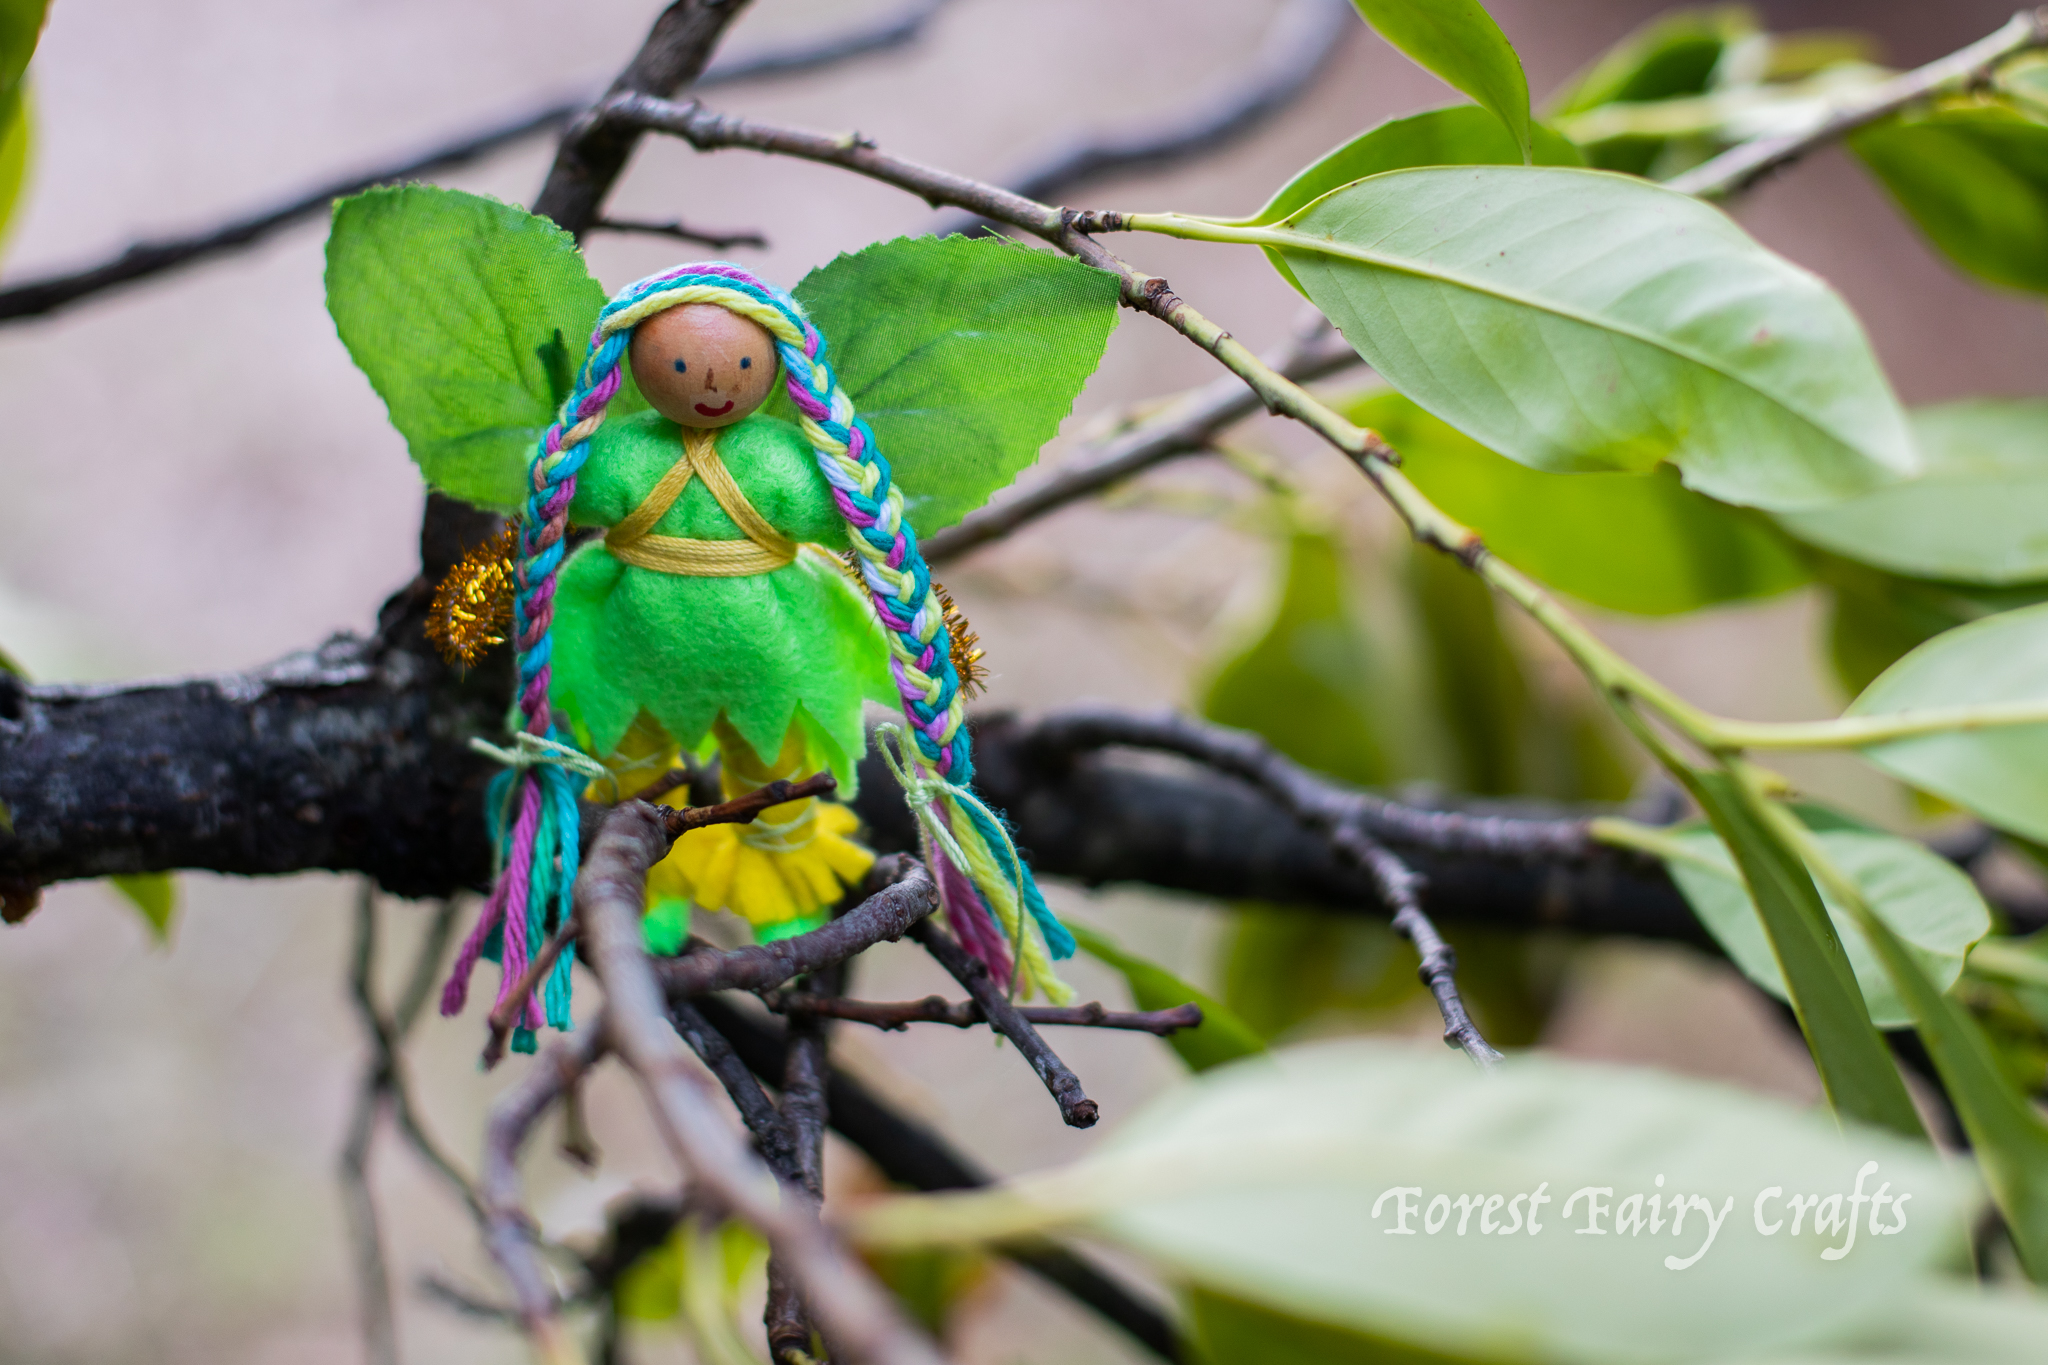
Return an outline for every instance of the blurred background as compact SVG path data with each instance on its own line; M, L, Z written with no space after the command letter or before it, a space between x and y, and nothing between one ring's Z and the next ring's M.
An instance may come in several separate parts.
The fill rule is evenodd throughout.
M320 875L260 883L187 875L169 948L106 885L59 886L28 923L0 932L0 1362L341 1362L361 1357L334 1165L365 1050L345 993L352 882ZM381 407L334 337L321 294L323 223L312 221L242 253L0 331L0 400L13 414L0 507L0 643L41 680L95 680L242 669L371 621L378 602L413 574L422 487ZM39 142L0 285L98 261L135 239L200 228L609 81L660 8L653 0L304 0L288 5L57 0L32 70ZM1384 688L1377 756L1349 775L1461 784L1444 735L1412 717L1428 678L1414 616L1428 589L1382 511L1338 457L1275 422L1242 426L1232 441L1297 492L1292 513L1221 461L1189 461L1030 528L945 574L988 648L994 704L1031 710L1084 700L1228 709L1230 671L1272 622L1291 536L1297 572L1342 583L1351 642ZM952 0L913 45L813 76L724 88L710 102L781 123L861 131L902 155L998 180L1081 133L1170 119L1231 82L1279 12L1272 0ZM1937 258L1844 153L1826 152L1749 195L1738 215L1764 242L1829 279L1858 310L1906 401L2043 392L2048 320L2036 304L1986 291ZM1722 964L1678 947L1555 944L1495 953L1476 943L1467 956L1511 974L1525 1035L1578 1055L1653 1063L1811 1099L1811 1067L1774 1012ZM981 1033L844 1029L838 1055L997 1171L1067 1161L1180 1073L1155 1039L1083 1031L1056 1039L1108 1116L1097 1134L1067 1131L1024 1066ZM786 285L837 254L938 221L915 199L834 171L650 139L610 202L613 215L763 232L770 247L730 254ZM1320 152L1387 117L1452 102L1455 95L1357 24L1303 99L1248 138L1188 167L1094 186L1074 197L1089 206L1247 213ZM1593 613L1599 631L1694 701L1746 718L1819 716L1842 700L1819 656L1816 599L1806 590L1663 622ZM463 1212L389 1143L375 1166L411 1360L518 1360L514 1336L421 1299L412 1286L425 1270L498 1294ZM1270 960L1321 963L1314 999L1246 1004L1295 1034L1368 1025L1431 1035L1434 1017L1385 985L1408 972L1370 927L1308 929L1265 911ZM1124 1360L1124 1346L1030 1282L996 1271L978 1281L951 1329L964 1362ZM1242 920L1192 899L1058 887L1055 906L1213 989L1225 989ZM1146 238L1119 247L1255 348L1283 340L1301 304L1255 251ZM583 1179L536 1142L529 1176L549 1232L596 1229L606 1201L668 1169L616 1077L592 1099L605 1170ZM1875 35L1888 65L1914 66L1993 30L2006 4L1808 1L1757 6L1770 28L1854 27ZM1047 467L1131 405L1211 380L1214 362L1163 328L1127 314ZM1661 6L1636 0L1493 0L1539 99ZM475 1017L424 1024L414 1049L417 1089L443 1142L473 1164L483 1110L502 1080L477 1074ZM862 23L890 5L757 0L724 47L735 56ZM539 188L553 150L542 136L443 179L522 204ZM693 253L675 242L599 235L588 257L609 288ZM887 1000L941 989L921 955L883 949L862 961L857 990ZM1510 621L1539 709L1579 725L1572 679ZM1795 770L1815 788L1882 819L1910 816L1894 795L1820 765ZM1082 997L1124 1003L1118 980L1084 962L1072 971ZM1627 771L1580 764L1578 794L1625 792ZM854 1154L833 1149L834 1188L873 1183ZM401 950L427 915L396 905L386 919ZM682 1358L656 1328L635 1339L635 1359Z

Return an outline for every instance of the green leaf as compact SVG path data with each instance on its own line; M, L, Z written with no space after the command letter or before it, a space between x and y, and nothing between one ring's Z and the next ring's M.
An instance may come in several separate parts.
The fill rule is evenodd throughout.
M1408 477L1440 508L1479 531L1490 548L1521 570L1592 605L1638 614L1663 615L1784 592L1808 580L1808 570L1780 532L1758 515L1723 505L1686 489L1666 472L1557 475L1525 467L1496 454L1397 393L1380 390L1340 405L1347 418L1380 432L1401 454Z
M1850 136L1849 146L1939 250L1965 270L1995 285L2048 293L2048 127L1995 100L1964 99L1897 116Z
M47 17L49 0L0 0L0 91L11 90L19 83L31 60Z
M2048 1280L2048 1126L2005 1072L1989 1039L1972 1015L1928 975L1923 955L1912 950L1880 916L1867 914L1859 921L1890 973L1899 996L1910 1004L1920 1035L1953 1102L1987 1184L2006 1222L2025 1268L2036 1283Z
M1915 477L1832 505L1783 515L1778 519L1797 537L1843 556L1909 576L1993 584L2013 584L2048 579L2048 399L1978 399L1915 409L1910 417L1924 466Z
M828 354L859 415L868 421L904 495L912 523L922 535L955 523L1013 480L1052 438L1099 361L1118 314L1119 287L1115 277L1067 258L996 238L899 237L842 257L806 276L793 292L827 341Z
M1265 1051L1262 1037L1225 1005L1157 965L1123 950L1111 938L1086 926L1069 925L1081 949L1123 975L1137 1009L1149 1011L1168 1009L1192 1002L1202 1007L1203 1024L1168 1035L1166 1040L1191 1070L1199 1072L1220 1064Z
M338 202L327 248L327 303L343 342L382 400L427 480L442 491L484 507L508 511L524 500L529 457L556 412L557 346L566 346L580 365L584 346L607 296L588 272L572 238L549 222L509 205L467 193L418 185L375 190ZM613 416L642 404L629 384L610 405Z
M1372 648L1360 624L1337 542L1320 532L1299 526L1289 536L1285 579L1275 611L1259 637L1218 667L1201 691L1200 711L1208 720L1261 735L1280 752L1314 770L1360 785L1382 783L1391 776L1386 746L1376 726Z
M1224 1003L1259 1037L1272 1040L1306 1022L1331 1015L1371 1015L1421 998L1412 947L1384 923L1293 907L1253 902L1236 905L1222 961Z
M15 829L11 809L5 801L0 801L0 834L11 836L15 833Z
M1968 949L1991 930L1989 911L1967 874L1921 845L1873 830L1850 826L1826 830L1814 836L1833 863L1854 880L1871 906L1911 947L1940 990L1945 990L1959 978ZM1730 959L1756 984L1781 999L1788 999L1783 975L1732 856L1712 830L1702 825L1673 831L1669 837L1687 853L1666 863L1673 880ZM1912 1024L1915 1014L1895 990L1890 974L1849 913L1821 888L1821 894L1875 1024L1886 1029Z
M1675 11L1657 16L1626 35L1574 78L1546 105L1549 116L1571 115L1614 102L1641 103L1702 94L1710 89L1713 76L1728 43L1757 32L1756 15L1745 5L1719 5Z
M1417 63L1492 112L1505 126L1519 150L1518 160L1527 161L1532 153L1531 114L1526 77L1514 49L1479 0L1353 0L1361 15L1381 36Z
M1560 167L1396 170L1327 195L1282 228L1240 229L1282 249L1305 290L1383 377L1430 412L1494 450L1534 469L1644 471L1667 459L1678 465L1688 486L1725 501L1785 510L1835 500L1913 471L1916 461L1903 415L1853 314L1822 281L1760 247L1720 211L1685 196L1630 178Z
M1547 117L1561 119L1612 103L1640 104L1706 94L1728 45L1756 32L1756 19L1745 6L1727 5L1678 11L1652 19L1612 47L1567 86L1548 106ZM1649 174L1672 139L1660 136L1623 136L1594 142L1585 148L1586 159L1595 167L1637 175Z
M4 235L11 224L26 182L34 136L33 106L26 87L19 85L0 96L0 235Z
M2048 702L2048 603L2001 613L1946 632L1912 651L1873 682L1846 711L1851 716L1880 716L1906 711L1990 703ZM2038 841L2048 841L2048 724L1953 731L1895 740L1864 748L1864 757L1898 778L1970 809L1992 823Z
M108 878L109 884L137 909L159 943L168 942L170 927L176 908L176 891L174 879L167 873L113 875Z
M2048 583L2002 588L1929 581L1897 575L1818 551L1806 557L1831 594L1828 639L1830 659L1846 692L1853 696L1867 687L1879 674L1918 645L1950 629L1984 617L2037 603L2048 597Z
M1413 544L1407 566L1406 583L1431 669L1433 694L1456 759L1458 791L1475 795L1507 795L1527 791L1525 755L1535 711L1520 661L1500 628L1494 597L1488 586L1456 559L1422 544Z
M1623 1363L1758 1358L1773 1350L1862 1339L1871 1321L1926 1289L1961 1254L1976 1198L1972 1181L1925 1145L1864 1128L1843 1136L1811 1109L1671 1074L1519 1054L1485 1075L1434 1049L1351 1039L1276 1053L1268 1063L1225 1068L1194 1079L1137 1114L1078 1163L989 1192L893 1199L851 1220L855 1237L889 1243L986 1239L1078 1226L1132 1250L1199 1291L1391 1345L1388 1353L1309 1358ZM1846 1255L1823 1259L1847 1234L1818 1235L1809 1219L1794 1237L1783 1198L1855 1193L1861 1169L1864 1223L1871 1193L1910 1194L1906 1227L1895 1236L1859 1236ZM1642 1214L1650 1199L1697 1197L1723 1219L1710 1247L1700 1215L1616 1235L1617 1206ZM1501 1203L1462 1215L1453 1207L1431 1235L1426 1212L1435 1198L1500 1196ZM1602 1190L1601 1235L1579 1235L1589 1221L1586 1195L1566 1214L1573 1193ZM1541 1232L1509 1222L1542 1187ZM1220 1361L1295 1361L1275 1346L1273 1355L1222 1353ZM1419 1190L1400 1234L1400 1188ZM1758 1195L1776 1189L1760 1211L1778 1230L1758 1231ZM1306 1347L1341 1344L1330 1337L1288 1335Z
M1337 147L1294 176L1251 218L1237 221L1258 226L1279 222L1331 191L1373 174L1420 166L1520 164L1521 150L1496 117L1472 105L1457 105L1387 121ZM1574 144L1541 124L1533 126L1534 160L1537 165L1578 166L1584 162ZM1301 287L1280 253L1269 248L1265 252L1276 268L1297 290Z
M1694 772L1687 786L1733 855L1760 918L1829 1100L1839 1117L1918 1137L1925 1132L1886 1047L1873 1025L1853 969L1807 868L1769 832L1747 807L1734 780L1719 772Z

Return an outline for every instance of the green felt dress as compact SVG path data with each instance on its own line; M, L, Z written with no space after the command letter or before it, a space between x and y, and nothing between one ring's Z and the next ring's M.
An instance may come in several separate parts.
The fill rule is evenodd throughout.
M854 763L865 750L862 701L898 702L885 639L869 605L831 552L847 547L847 531L807 442L792 424L757 414L716 433L716 453L753 507L777 532L808 547L780 569L737 577L682 576L624 563L598 541L581 547L561 569L553 630L551 698L582 745L601 758L612 754L643 711L685 749L697 749L721 713L759 755L777 755L793 725L802 729L818 758L850 789ZM654 411L607 421L594 435L569 513L576 527L613 527L628 517L683 454L682 428ZM654 534L704 540L742 540L745 534L697 478L653 526Z

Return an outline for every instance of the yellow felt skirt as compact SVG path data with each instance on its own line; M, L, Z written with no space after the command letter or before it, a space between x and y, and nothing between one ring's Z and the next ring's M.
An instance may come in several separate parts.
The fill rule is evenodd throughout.
M713 825L686 832L647 877L648 908L680 901L700 909L731 911L762 930L820 918L873 867L875 855L854 839L860 821L846 806L813 797L768 808L750 824ZM802 777L826 767L802 726L793 723L774 762L766 763L722 717L712 728L721 764L721 786L726 800L735 799L778 779ZM642 772L667 770L676 752L665 736L655 739L642 724L629 733L614 761Z

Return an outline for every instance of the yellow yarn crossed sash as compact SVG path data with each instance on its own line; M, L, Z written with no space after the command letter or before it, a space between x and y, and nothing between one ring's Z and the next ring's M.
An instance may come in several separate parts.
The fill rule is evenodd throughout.
M798 545L777 531L751 504L717 453L713 431L684 428L684 452L633 512L606 533L605 545L613 556L631 565L673 575L717 577L754 575L779 569L795 560ZM650 534L653 526L669 511L693 477L701 478L715 500L744 534L745 540L708 540Z

